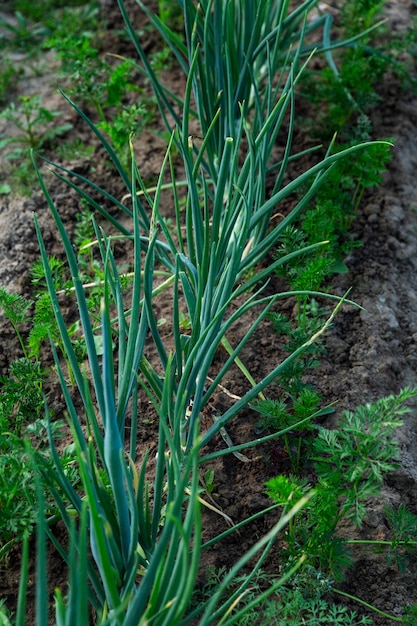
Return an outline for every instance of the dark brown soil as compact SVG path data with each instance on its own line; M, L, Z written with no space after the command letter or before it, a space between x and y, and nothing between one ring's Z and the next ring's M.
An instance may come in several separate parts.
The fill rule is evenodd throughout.
M401 88L396 78L390 78L380 87L381 103L373 113L374 136L394 138L394 155L382 185L366 195L352 230L363 246L352 250L345 262L350 272L332 278L333 292L342 295L352 287L350 297L365 308L361 311L351 306L344 306L326 336L326 352L319 367L305 378L323 395L323 403L337 402L335 413L327 420L330 426L336 424L340 412L397 392L405 386L417 386L417 188L417 95ZM36 213L49 254L63 257L63 252L45 200L36 186L29 198L2 196L0 207L0 285L24 295L32 294L28 270L39 255L32 213ZM230 454L215 463L215 503L236 523L263 508L270 503L263 493L265 481L285 468L285 462L269 447L262 446L248 452L251 462L243 463ZM404 573L389 565L384 555L362 548L355 551L355 562L341 588L391 614L400 616L403 606L417 602L414 564ZM384 503L405 504L417 515L417 413L412 411L397 435L401 445L401 465L386 478L380 498L370 502L363 528L357 531L348 529L351 538L378 539L389 537L383 510ZM270 515L248 526L205 556L206 564L227 568L270 528L274 518ZM242 361L250 363L251 374L258 380L274 367L281 352L278 338L274 337L266 323L242 354ZM137 142L137 158L142 177L146 180L158 175L165 149L164 140L147 131ZM120 198L126 191L108 167L101 164L102 152L96 145L92 161L65 164L71 168L77 167ZM76 214L81 210L78 196L48 174L50 192L69 231L73 232ZM42 93L53 108L60 107L74 126L73 134L90 143L95 142L75 114L54 91L51 76L39 78L30 88ZM19 573L19 552L16 548L6 565L1 563L0 594L12 608L15 603ZM10 363L21 354L9 322L0 315L0 374L6 374ZM228 431L235 444L256 438L256 415L248 410L230 425ZM410 0L388 3L388 13L394 27L399 30L407 23L413 4ZM208 511L204 513L204 536L208 538L226 528L223 517ZM63 586L65 574L58 556L51 550L48 575L54 586ZM229 393L241 396L247 389L247 384L237 370L224 383ZM113 2L103 2L103 10L115 30L121 27L121 19ZM349 608L371 616L377 626L393 623L352 602ZM51 389L50 398L56 417L65 408L59 391ZM143 445L152 448L152 431L143 423L139 430ZM164 78L175 91L183 80L177 72L167 72ZM161 317L168 317L170 302L165 297L155 301ZM213 400L219 409L229 405L231 398L226 394ZM129 262L129 248L121 246L117 254ZM240 334L237 327L228 338L235 345ZM29 602L33 595L34 574L31 570ZM277 567L277 557L273 555L268 569ZM123 54L133 53L129 44L124 43ZM301 136L294 152L305 147ZM143 408L145 414L150 410L144 401ZM222 446L221 438L212 445ZM23 82L18 88L24 90L27 85ZM172 210L167 200L167 215Z

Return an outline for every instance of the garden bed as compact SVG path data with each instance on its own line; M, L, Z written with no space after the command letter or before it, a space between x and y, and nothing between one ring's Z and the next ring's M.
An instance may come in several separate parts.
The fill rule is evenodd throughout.
M359 406L398 392L405 387L417 387L417 191L416 183L417 155L417 96L408 89L404 89L396 77L389 75L377 91L381 101L372 113L373 137L394 138L393 156L379 188L366 190L350 234L364 245L353 248L344 260L349 272L331 277L331 292L341 297L350 289L349 298L361 305L361 309L345 303L325 334L325 349L318 367L306 373L304 381L320 393L324 405L333 403L334 413L319 418L319 423L329 428L336 427L343 410L353 411ZM1 196L0 217L0 286L28 297L34 297L29 270L40 254L32 214L37 215L48 254L63 258L62 246L42 192L35 183L29 198L13 194ZM265 494L265 483L274 476L291 470L291 465L279 441L272 441L243 451L249 461L245 462L231 454L216 459L210 467L214 472L214 488L208 499L235 524L259 512L271 503ZM355 561L337 588L394 616L401 616L403 606L417 604L414 555L404 573L393 563L389 564L384 551L378 553L371 547L356 545L352 548ZM379 497L369 501L363 525L359 529L347 523L339 531L348 539L377 541L390 540L384 505L405 505L417 515L417 414L414 406L397 432L401 452L398 468L386 476ZM124 194L123 187L105 163L101 146L55 89L52 75L19 82L18 91L28 96L27 88L39 94L49 107L63 111L63 121L72 123L71 138L88 143L93 149L93 158L77 157L64 165L96 181L118 198ZM269 530L278 517L271 511L204 553L204 565L218 569L231 567L244 552ZM264 322L239 356L257 382L264 378L285 354L269 322ZM152 130L146 129L135 141L137 164L143 180L152 181L158 177L166 148L166 138L160 135L164 129L154 122ZM78 195L43 169L50 194L69 233L73 236L80 207ZM248 381L239 369L234 368L222 383L225 388L214 396L205 417L209 422L249 389ZM0 596L12 610L17 598L21 552L16 546L1 566ZM157 420L151 404L142 397L139 404L139 458L148 447L152 459L157 449ZM22 354L9 320L0 316L0 374L6 375L12 362ZM247 408L226 429L235 445L259 437L258 415ZM203 541L222 532L229 526L224 516L203 507ZM407 25L413 6L412 2L386 3L391 26L399 31ZM171 301L165 292L154 300L162 331L169 338ZM64 585L65 574L58 556L51 548L48 559L48 576L53 587ZM60 389L48 386L48 403L56 419L64 417L65 403ZM342 603L361 615L369 615L377 626L388 626L392 621L344 597ZM132 251L129 243L122 242L114 248L118 265L131 267ZM163 73L164 83L175 93L183 92L184 82L177 70ZM102 7L107 21L116 30L123 27L120 15L112 3L105 2ZM235 347L247 329L247 318L228 333L228 341ZM35 545L32 541L28 598L33 603ZM273 549L266 567L268 573L277 574L280 566L278 551ZM293 151L302 151L313 140L302 132L296 134ZM68 322L75 320L74 302L69 296L67 303L62 299ZM168 193L161 204L166 217L174 217L171 198ZM268 295L282 289L282 278L274 276L267 288ZM280 308L291 316L295 310L295 300L289 299ZM209 451L226 446L218 434L210 444ZM108 48L113 53L134 54L128 43L123 50ZM307 461L302 471L309 480L314 470ZM226 359L220 348L214 368ZM7 132L7 124L0 120L2 132ZM301 445L301 465L306 448ZM334 602L340 603L341 597L333 594ZM154 45L150 35L147 50ZM46 155L56 161L52 151ZM309 108L301 102L299 108Z

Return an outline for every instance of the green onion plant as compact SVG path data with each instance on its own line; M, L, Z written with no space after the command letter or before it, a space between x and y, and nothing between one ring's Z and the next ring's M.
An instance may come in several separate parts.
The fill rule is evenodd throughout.
M129 35L141 60L137 67L149 81L155 93L158 106L169 135L176 129L175 144L182 153L186 166L193 169L193 176L203 185L202 176L224 185L224 158L245 159L237 182L242 193L246 193L247 185L257 180L249 205L254 199L258 208L256 222L252 224L254 240L251 247L262 240L268 228L273 209L283 198L275 196L280 190L289 163L306 153L290 154L294 127L294 91L312 54L322 50L333 68L332 50L343 45L354 45L360 35L341 41L331 41L332 17L328 14L311 17L318 0L305 0L297 9L290 11L288 0L254 3L247 0L232 1L208 0L196 4L190 0L178 2L184 14L185 40L138 0L138 4L169 47L183 70L186 84L183 97L176 96L163 85L153 69L130 19L123 0L118 2ZM52 164L58 177L67 177L68 184L77 190L93 209L100 212L126 235L126 228L97 202L97 192L131 217L131 208L95 183L61 165ZM70 105L74 107L99 139L130 193L130 173L99 129L70 97L63 94ZM139 202L143 239L149 234L149 218ZM155 249L161 261L173 265L159 241ZM266 194L266 175L272 171L274 178L273 194ZM190 143L199 157L193 167L187 154ZM271 164L271 153L276 144L280 147L281 159ZM305 39L322 29L319 43L309 44ZM198 120L199 131L196 138L193 133L192 120ZM305 181L298 178L293 187L287 189L288 195ZM198 151L194 139L204 142ZM91 188L92 194L87 193L86 186ZM317 172L332 162L326 162ZM261 209L268 199L270 204Z
M49 440L54 467L37 462L69 532L70 549L61 544L40 514L39 555L43 560L47 534L69 567L69 595L57 594L57 624L87 623L85 615L89 602L96 624L132 626L186 624L198 619L200 624L234 624L232 612L265 559L278 532L308 500L308 494L286 509L271 531L241 557L209 600L192 607L202 551L251 520L245 520L203 545L200 506L200 475L206 462L284 434L286 430L208 454L205 446L220 432L324 332L345 299L313 292L338 302L328 321L259 381L253 380L245 394L203 426L201 417L217 390L227 385L227 377L266 316L282 298L306 295L303 290L266 295L264 288L272 272L302 254L312 254L327 243L322 241L267 262L267 256L282 232L303 210L336 162L366 148L363 144L335 152L333 142L316 164L288 183L285 177L290 162L299 156L290 154L294 124L294 87L302 78L305 33L310 29L305 16L315 2L304 2L299 9L288 15L288 3L255 3L259 10L251 12L252 2L232 2L183 3L187 44L153 18L185 69L186 81L181 117L174 111L165 88L156 83L121 1L119 6L153 85L162 114L175 113L169 143L155 190L148 190L135 163L133 140L130 147L131 167L128 172L107 140L85 114L67 97L101 141L125 185L131 206L87 179L61 166L54 169L57 177L68 182L92 208L132 241L134 274L129 300L121 287L110 236L95 224L96 239L104 275L100 333L101 355L97 349L97 333L88 306L77 256L34 158L38 177L65 250L85 342L88 365L80 367L60 306L39 222L35 221L47 286L65 355L78 395L77 403L53 343L52 348L57 373L67 405L68 419L76 450L83 490L77 491L63 470L50 426ZM138 437L139 393L150 399L158 418L157 455L152 460ZM171 300L173 344L168 345L158 326L154 295L162 289ZM220 344L228 345L227 333L240 320L246 321L246 333L221 366L213 367ZM160 205L168 170L175 214L175 228L170 227ZM185 212L181 210L176 173L172 156L175 149L184 164L186 188ZM221 597L241 568L256 556L251 572L230 598ZM101 194L132 219L130 229L109 214L97 198ZM295 191L303 190L280 223L271 223L271 217ZM203 143L198 147L190 132L190 118L199 118ZM280 144L281 155L274 167L268 166L274 144ZM38 592L41 613L46 591L40 578ZM158 283L157 269L162 265L167 279ZM266 175L273 176L272 192L267 192ZM156 361L146 358L148 345L156 355ZM271 593L285 581L280 578L265 594ZM184 315L189 322L186 334L183 325ZM308 422L318 411L302 419ZM237 22L239 37L233 34ZM300 565L297 561L288 576Z
M145 358L143 352L148 330L155 332L152 305L155 236L151 238L144 262L144 279L141 285L141 248L138 211L134 211L135 275L130 308L127 316L109 240L98 231L105 273L105 282L102 309L102 333L103 357L99 362L90 317L74 251L51 198L40 175L40 181L62 238L73 279L88 355L91 385L78 364L60 308L38 222L35 218L47 283L62 340L84 408L86 424L78 416L61 364L54 349L55 364L67 404L70 424L76 445L84 496L76 492L62 469L50 429L50 444L55 464L53 471L46 464L41 468L71 536L74 536L73 517L86 515L94 564L86 563L90 603L100 617L98 623L129 624L145 623L151 617L159 624L179 624L190 603L198 570L201 546L201 526L199 510L199 468L202 461L201 448L220 428L219 424L203 436L199 432L199 416L186 416L187 385L195 394L200 384L199 367L207 368L210 362L203 358L207 349L207 338L221 337L232 322L222 323L222 313L228 303L223 303L220 312L191 351L181 336L176 336L179 354L166 355L159 335L153 336L164 370L164 376L158 375ZM147 452L139 463L136 458L137 441L135 424L137 407L138 372L159 413L158 452L154 474L149 475ZM179 276L185 263L182 253L178 253L178 268L174 277L174 319L178 310L178 281L187 286L186 274ZM262 550L257 568L266 556L265 551L288 517L284 517L255 550ZM220 617L211 600L207 607L198 607L202 615L200 623L213 623L213 615ZM46 532L71 569L74 547L68 554L46 526ZM116 305L117 324L110 318L110 293ZM238 318L255 304L252 299L238 310ZM65 613L62 597L58 596L59 613ZM239 568L255 553L252 549L244 558ZM268 308L270 298L256 298ZM223 426L235 413L236 409L222 420ZM136 183L136 168L133 164L132 179ZM117 340L117 351L113 347L112 336ZM232 366L230 358L223 373ZM116 373L114 364L115 356L119 365ZM131 428L125 426L130 415ZM212 359L215 352L211 349L208 356ZM75 543L84 541L82 534Z
M295 8L291 8L289 0L254 2L250 0L202 0L197 3L192 0L177 0L183 14L185 35L173 31L161 17L151 11L142 0L136 1L177 60L187 79L191 76L194 105L190 112L191 116L198 119L202 136L205 137L215 118L215 132L210 134L207 152L207 164L213 176L218 169L223 145L226 138L238 136L241 117L250 118L255 134L262 128L276 100L276 94L281 92L282 82L290 64L300 57L308 57L314 49L324 52L332 69L337 73L331 51L341 46L353 45L365 32L342 41L331 41L332 16L328 13L313 13L319 0L305 0ZM179 99L164 86L155 74L129 16L124 0L117 0L130 36L140 58L142 70L149 79L159 102L161 113L168 129L168 113L179 127L183 123L174 104L186 106L185 99ZM313 44L307 41L311 33L320 39ZM216 118L219 108L222 113Z

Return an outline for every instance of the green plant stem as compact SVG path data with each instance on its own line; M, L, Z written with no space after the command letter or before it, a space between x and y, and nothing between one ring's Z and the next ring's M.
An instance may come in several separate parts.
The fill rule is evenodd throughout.
M252 387L256 387L256 382L244 364L239 357L235 357L234 361L237 366L241 371L247 380L248 380ZM231 345L225 336L224 336L221 341L222 344L229 356L233 355L233 349ZM259 391L259 397L261 400L265 400L265 397L263 393Z
M368 608L378 614L386 618L396 622L403 622L403 617L396 617L385 612L357 597L342 591L333 587L332 586L332 591L340 595L348 598Z
M25 622L26 601L26 597L28 577L29 546L29 536L28 532L25 532L23 538L22 553L21 576L19 586L16 621L16 626L24 626Z
M23 352L24 357L27 359L28 357L27 351L21 334L19 331L17 324L16 324L9 318L18 339Z
M30 115L29 111L25 110L24 114L26 119L26 129L22 126L20 127L22 131L26 134L29 144L32 149L35 149L38 143L36 135L33 129L34 123L31 119L31 115Z
M296 466L297 472L299 471L301 455L301 451L302 439L300 436L298 440L297 455L297 459Z
M166 288L173 282L174 278L172 275L162 271L155 271L153 275L164 277L168 276L168 279L159 285L151 294L156 295L162 291ZM97 287L103 287L106 283L105 279L98 282L83 283L84 289L89 289ZM57 295L62 295L75 292L75 287L71 285L71 287L57 291ZM124 279L133 278L136 272L129 272L120 275L119 278ZM87 246L84 246L83 249L87 249ZM141 276L143 276L143 272L140 272ZM92 242L93 244L98 242Z
M372 539L350 539L345 542L350 545L362 545L367 546L365 545L387 546L392 546L393 541L372 541ZM417 546L417 541L396 541L395 544L397 546Z

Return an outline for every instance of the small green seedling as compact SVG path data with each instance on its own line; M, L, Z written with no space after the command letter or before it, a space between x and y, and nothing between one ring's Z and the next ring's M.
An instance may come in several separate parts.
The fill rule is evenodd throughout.
M39 152L58 137L69 131L73 126L68 123L56 126L52 123L61 113L57 111L51 111L42 105L40 96L35 95L31 96L18 96L18 106L12 103L0 113L0 119L5 119L15 126L19 132L18 136L0 139L0 151L4 152L3 158L5 162L13 162L13 165L5 175L9 177L5 184L10 188L18 189L25 196L33 187L37 178L30 160L29 151L35 149Z
M204 477L204 486L208 493L209 494L213 494L217 486L218 485L214 483L214 469L210 469L205 472Z
M20 11L14 12L14 20L6 19L0 19L0 25L4 32L8 33L8 37L2 36L3 44L25 52L32 51L51 33L45 25L40 22L34 22L29 19Z
M289 460L292 470L296 472L300 469L302 446L310 442L310 438L306 436L306 432L312 431L314 424L308 421L299 426L298 423L315 414L316 416L320 401L320 395L306 386L292 396L288 396L287 400L281 399L276 400L268 399L260 399L252 405L252 408L260 414L259 428L262 430L266 429L271 432L277 432L292 427L292 429L283 435L284 447L287 457ZM271 455L272 462L274 454Z
M386 506L384 510L388 524L392 532L392 536L387 556L389 564L395 563L400 571L404 572L409 562L408 555L417 553L417 516L413 513L402 503L396 509Z
M12 293L0 286L0 309L9 320L16 334L25 357L28 357L25 344L19 326L28 321L33 301L25 299L22 295Z
M13 431L20 437L22 426L25 421L37 419L42 413L44 404L42 389L45 376L45 372L41 370L40 363L23 357L12 362L9 369L9 376L0 376L0 411L2 414L2 419L9 422L13 427Z
M62 135L72 128L72 124L65 124L58 126L51 126L51 124L61 113L58 111L50 110L43 106L41 98L38 94L31 96L18 96L19 107L12 103L0 113L0 119L5 119L13 124L20 132L20 136L7 138L0 141L0 150L12 143L22 144L32 149L40 149L48 142L52 141L58 136ZM9 156L6 158L20 158L20 153L15 156Z
M6 103L16 88L18 80L22 72L16 65L10 57L5 54L2 57L2 70L0 73L0 105Z

